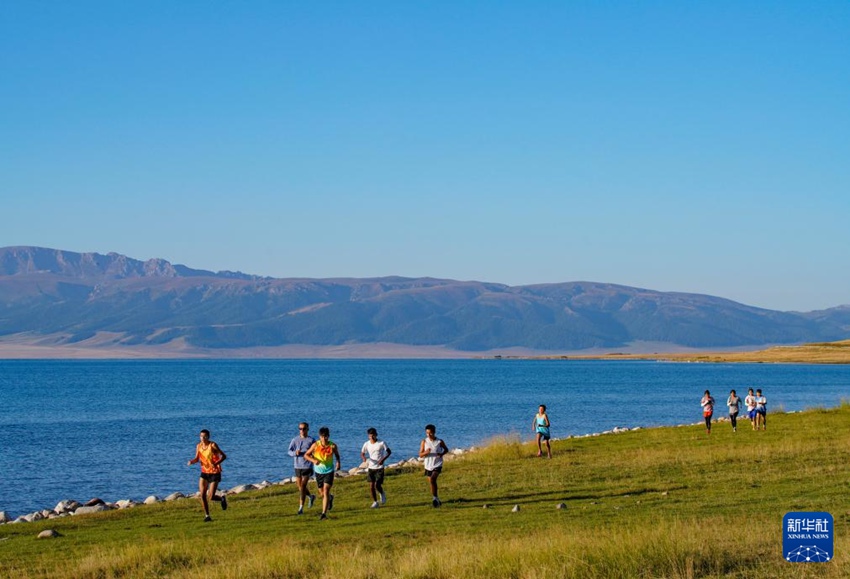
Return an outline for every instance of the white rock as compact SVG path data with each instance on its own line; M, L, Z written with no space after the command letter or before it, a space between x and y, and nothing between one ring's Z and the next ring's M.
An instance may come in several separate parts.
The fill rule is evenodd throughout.
M11 521L12 520L9 516L6 511L0 511L0 524L7 523Z
M46 529L39 533L37 536L38 539L52 538L59 537L59 533L52 529Z
M272 483L266 480L264 480L254 486L259 490L260 490L273 486Z
M64 500L59 502L53 510L53 511L59 514L75 511L80 506L80 503L74 500Z
M50 510L42 510L40 512L43 518L47 518L52 514L54 514L54 512Z
M119 509L124 509L134 507L137 503L131 500L127 499L124 499L116 501L115 506Z
M348 473L350 475L361 475L366 473L368 469L364 468L357 467L349 470Z
M180 492L174 492L165 497L163 500L167 502L175 501L176 500L185 498L184 494Z
M98 504L100 505L86 506L82 506L75 510L73 513L74 516L95 513L105 511L110 509L104 504Z
M146 497L143 502L144 504L149 505L154 504L160 501L159 497L155 496L156 495L153 495Z

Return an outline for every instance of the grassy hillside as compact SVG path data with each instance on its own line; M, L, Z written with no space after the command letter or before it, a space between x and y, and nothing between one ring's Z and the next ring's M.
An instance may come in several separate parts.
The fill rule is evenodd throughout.
M447 463L441 482L442 509L431 508L426 482L419 471L395 471L386 478L388 504L370 511L367 486L362 477L341 480L336 487L336 505L329 521L318 521L316 509L299 518L293 484L234 496L229 511L213 510L214 523L203 524L199 502L192 500L36 523L0 526L0 574L10 577L104 578L109 577L314 577L394 578L523 577L753 577L845 577L850 575L850 462L847 457L850 404L838 409L768 415L768 432L753 432L745 421L734 435L727 423L717 423L710 438L701 426L668 427L556 442L554 460L536 458L531 447L508 440L493 441L487 448ZM782 515L791 510L831 512L836 520L835 560L826 564L790 564L782 559ZM39 530L54 528L63 535L56 539L36 540Z

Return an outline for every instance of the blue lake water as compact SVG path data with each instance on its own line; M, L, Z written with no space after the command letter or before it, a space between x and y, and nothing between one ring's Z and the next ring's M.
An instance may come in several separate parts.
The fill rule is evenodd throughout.
M292 476L292 459L285 454L299 420L309 421L313 436L325 424L342 451L343 469L357 466L366 428L374 425L399 459L416 455L425 424L434 422L449 447L469 447L498 434L513 433L531 439L531 422L539 404L547 404L555 438L595 432L613 428L691 423L701 420L699 401L706 388L717 398L719 415L731 387L744 396L748 387L764 389L769 409L799 410L817 406L833 407L850 396L850 366L739 364L684 364L622 361L372 360L300 360L248 361L0 361L0 508L15 516L54 505L66 497L83 501L96 496L108 501L196 490L198 469L185 466L204 427L228 454L222 487Z

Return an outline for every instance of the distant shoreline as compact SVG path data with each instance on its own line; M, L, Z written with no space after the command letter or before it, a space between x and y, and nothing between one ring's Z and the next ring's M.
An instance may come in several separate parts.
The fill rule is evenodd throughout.
M690 352L641 354L619 353L611 353L603 355L567 355L554 358L549 356L531 357L525 359L603 360L648 360L693 363L792 363L815 364L850 364L850 340L835 342L815 343L793 346L776 346L761 350L730 352Z
M774 346L764 349L739 349L728 351L683 348L670 343L635 343L617 351L599 349L559 352L534 350L526 348L505 348L486 351L460 351L441 346L417 346L389 343L349 344L326 346L301 344L264 347L219 349L196 348L180 340L161 345L125 345L120 342L123 336L102 332L87 340L71 343L62 335L49 335L19 334L0 337L0 360L34 360L41 359L64 360L82 360L239 359L423 359L558 360L603 360L607 361L636 360L701 363L783 363L850 364L850 340L789 346Z

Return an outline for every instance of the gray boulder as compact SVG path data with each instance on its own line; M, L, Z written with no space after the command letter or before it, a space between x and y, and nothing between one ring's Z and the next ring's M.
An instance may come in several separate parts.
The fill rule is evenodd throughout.
M0 511L0 524L8 523L12 520L8 515L6 511Z
M227 494L240 494L252 490L256 490L256 486L252 484L248 484L246 485L239 485L227 491Z
M39 533L37 536L38 539L55 538L61 536L58 532L52 529L46 529Z
M104 504L97 504L90 506L82 506L75 510L73 513L74 516L95 513L105 511L110 509Z
M179 492L175 492L170 494L164 498L164 501L169 502L176 500L185 498L184 494Z
M154 504L160 501L159 497L155 496L156 495L151 495L144 499L143 503L147 505Z

